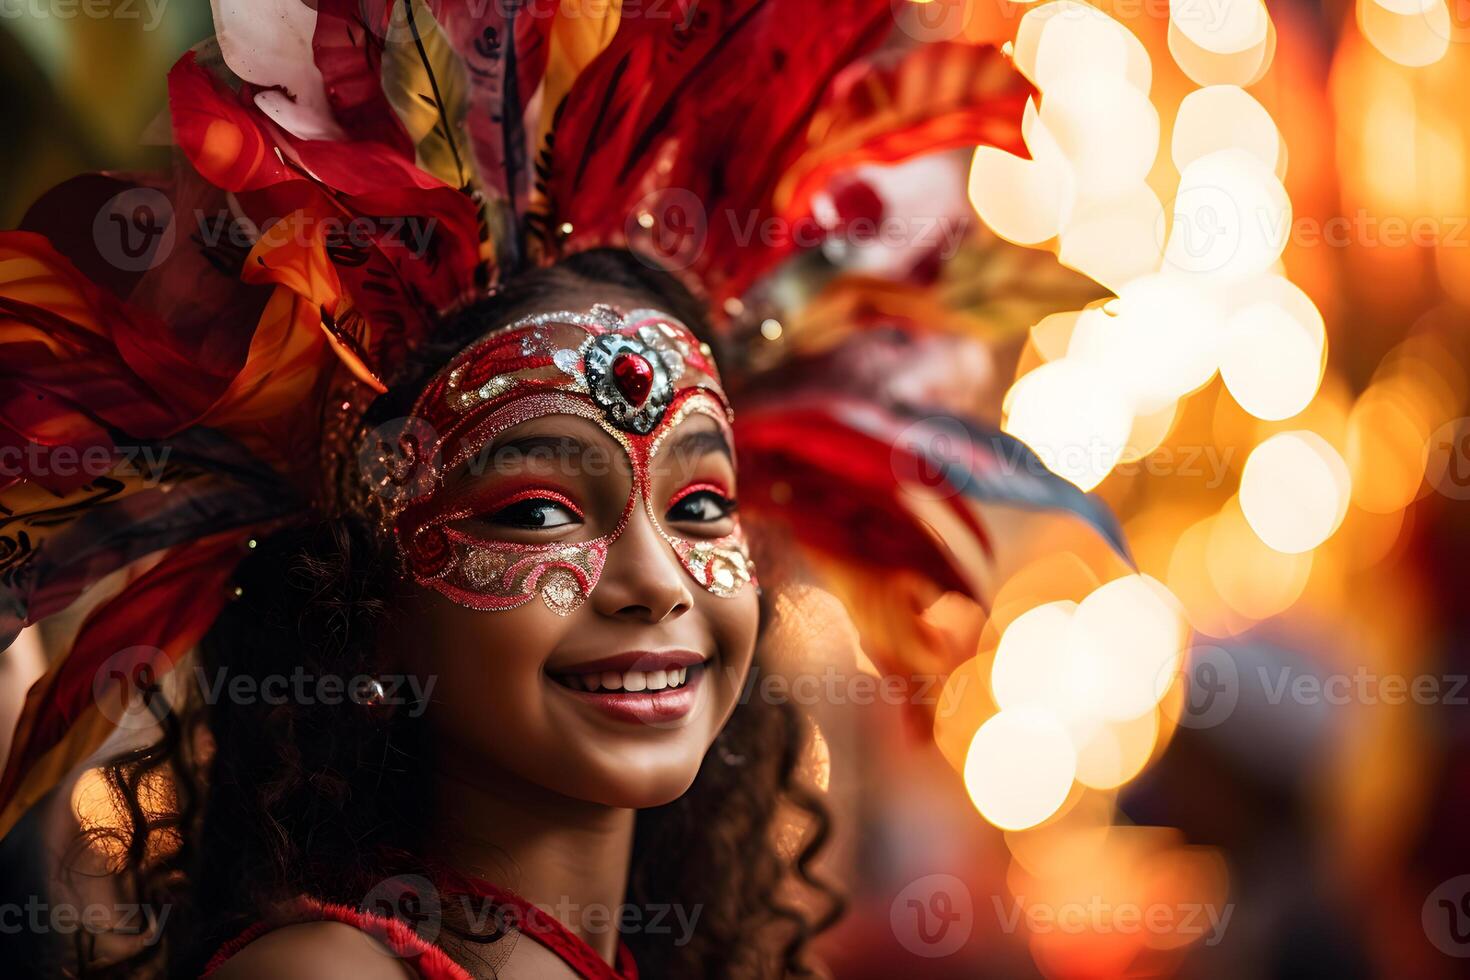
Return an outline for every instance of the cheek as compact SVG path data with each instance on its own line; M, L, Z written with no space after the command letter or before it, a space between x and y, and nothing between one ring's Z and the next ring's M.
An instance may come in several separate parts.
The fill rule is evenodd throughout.
M760 613L759 598L753 586L747 586L734 596L725 598L700 590L694 601L711 630L721 660L719 692L722 723L734 706L735 699L749 672L759 630Z
M494 731L532 729L541 723L543 666L559 642L568 621L533 603L509 611L479 612L459 607L436 595L430 595L407 625L412 670L430 672L436 680L433 713L436 727L455 740L489 750Z

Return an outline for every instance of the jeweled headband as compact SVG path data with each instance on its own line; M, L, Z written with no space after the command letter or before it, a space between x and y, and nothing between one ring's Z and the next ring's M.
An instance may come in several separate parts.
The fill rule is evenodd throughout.
M652 523L691 577L716 596L734 596L752 581L753 569L737 516L729 534L716 538L685 538L665 528L653 503L650 477L667 435L693 413L711 417L730 440L731 413L708 349L676 317L650 308L625 313L600 303L585 312L563 311L530 315L490 333L455 356L421 393L398 437L393 463L366 468L384 505L383 525L396 539L407 569L415 580L476 611L513 609L540 595L548 608L563 616L575 610L595 588L610 547L627 525L640 498ZM631 465L632 487L621 517L609 533L584 541L540 543L507 542L469 530L458 523L493 506L485 502L462 503L441 493L445 476L489 446L502 432L531 419L557 414L579 416L597 424L621 446ZM510 499L494 501L493 507L515 503ZM697 483L680 494L705 487Z

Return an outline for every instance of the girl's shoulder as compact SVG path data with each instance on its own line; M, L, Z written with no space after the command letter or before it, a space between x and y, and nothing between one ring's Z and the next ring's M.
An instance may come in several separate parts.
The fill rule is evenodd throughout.
M240 980L267 976L284 980L403 980L417 976L401 958L395 957L387 947L364 931L346 923L327 920L282 925L264 932L222 957L218 956L204 975L214 980Z
M471 980L469 974L434 944L422 938L405 922L343 905L337 905L303 897L281 910L275 918L257 923L220 948L210 960L202 975L213 980L239 980L261 976L308 980L399 980L416 977L426 980Z
M469 974L457 965L428 963L394 955L391 949L359 927L335 920L319 920L276 926L221 951L204 975L212 980L254 980L265 975L276 980L407 980L411 978L469 978ZM495 975L510 980L576 980L579 976L560 957L536 943L517 943L508 959L495 970Z

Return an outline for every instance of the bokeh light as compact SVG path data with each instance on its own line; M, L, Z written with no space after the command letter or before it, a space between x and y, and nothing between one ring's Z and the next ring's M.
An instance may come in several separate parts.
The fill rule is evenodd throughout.
M1008 396L1009 407L1003 428L1032 447L1050 469L1085 490L1095 487L1108 474L1121 456L1131 429L1132 415L1111 377L1102 369L1084 361L1068 358L1042 365L1019 380Z
M1324 542L1341 524L1349 502L1350 478L1346 464L1336 450L1317 434L1309 431L1289 431L1272 436L1254 449L1244 467L1240 488L1240 506L1253 531L1271 548L1289 554L1309 551Z
M1072 626L1072 642L1083 665L1078 673L1095 684L1089 706L1096 716L1113 722L1135 718L1152 709L1162 694L1160 679L1174 675L1187 632L1179 602L1162 583L1145 574L1120 577L1098 588L1079 604Z
M1034 826L1053 814L1067 798L1076 773L1076 753L1065 727L1049 712L1032 706L1003 710L981 725L969 747L964 770L965 785L976 807L985 818L1001 829L1019 829Z

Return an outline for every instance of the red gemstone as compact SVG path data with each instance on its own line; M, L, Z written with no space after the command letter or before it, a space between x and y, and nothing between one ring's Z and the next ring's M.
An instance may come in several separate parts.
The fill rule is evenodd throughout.
M615 385L629 403L635 408L641 407L647 399L653 383L653 368L647 359L637 354L625 352L615 356L612 365L612 374Z

